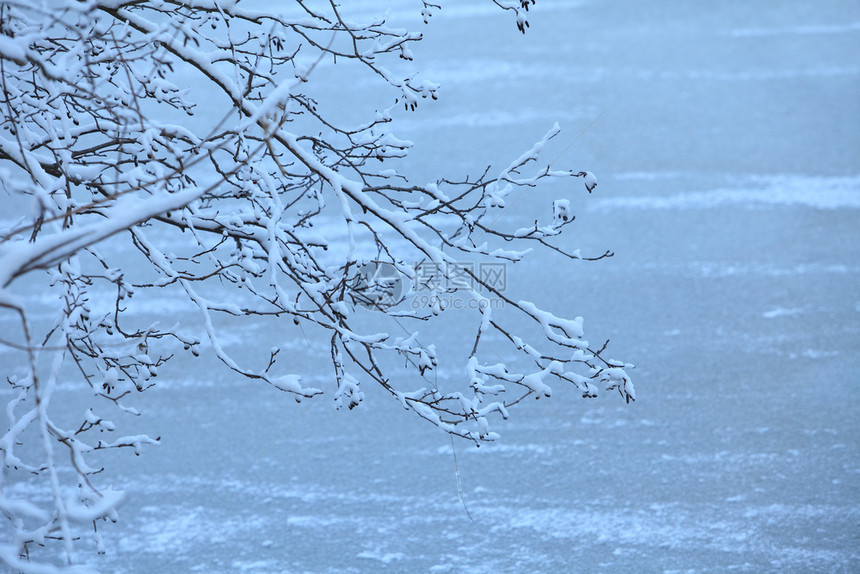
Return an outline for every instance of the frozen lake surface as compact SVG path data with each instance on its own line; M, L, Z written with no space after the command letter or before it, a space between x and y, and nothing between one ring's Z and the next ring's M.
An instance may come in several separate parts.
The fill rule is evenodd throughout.
M578 219L561 240L586 255L614 250L613 259L565 266L551 256L509 268L509 291L566 315L583 315L589 339L612 339L612 356L634 363L638 400L627 406L616 394L583 401L574 390L555 386L554 397L514 408L497 444L478 448L449 437L410 415L378 389L366 388L367 402L351 413L332 410L328 395L301 404L267 387L234 380L211 356L177 358L160 373L160 385L140 396L141 428L164 441L138 458L121 452L101 480L129 493L118 524L103 529L108 553L89 562L104 572L315 573L408 572L860 572L860 60L860 4L851 1L783 2L538 1L525 37L488 0L446 9L433 18L416 63L443 86L440 100L400 116L399 135L417 143L410 168L418 178L475 172L518 156L557 121L564 130L547 153L554 166L594 171L600 182L595 193L550 186L521 197L510 214L529 223L558 197L569 197ZM326 341L294 341L296 370L321 389L328 385ZM238 332L229 344L269 346L281 334L263 328ZM451 349L471 346L470 330L446 334ZM336 67L318 71L333 82L344 82ZM2 348L0 362L17 360L17 353ZM466 508L458 499L455 454ZM61 389L54 401L81 399ZM373 88L355 85L356 99Z

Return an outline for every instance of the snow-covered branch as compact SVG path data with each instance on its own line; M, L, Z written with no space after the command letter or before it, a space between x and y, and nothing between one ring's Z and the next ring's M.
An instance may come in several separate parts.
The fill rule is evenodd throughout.
M223 343L224 325L277 319L313 333L328 345L334 405L352 410L365 400L361 385L378 384L406 409L444 431L478 443L499 438L493 429L524 396L550 397L554 381L577 389L583 397L596 397L599 388L619 392L628 402L636 396L624 366L585 340L581 318L565 318L505 293L496 275L479 272L476 266L514 264L534 250L551 252L563 261L609 257L610 251L587 258L553 242L575 219L568 199L557 200L549 221L521 222L511 229L500 215L515 193L560 178L583 180L582 194L593 190L597 179L588 171L541 168L540 153L559 132L558 125L502 169L487 167L477 177L442 174L433 183L412 183L396 169L413 145L392 132L393 112L439 96L439 86L399 67L412 61L420 33L395 27L383 17L361 21L351 16L348 3L295 1L282 14L248 9L236 1L57 0L49 7L26 0L0 0L0 179L10 205L0 228L0 312L9 313L20 330L0 337L20 361L5 368L10 395L0 447L1 560L19 571L54 571L38 550L59 541L66 566L76 563L74 542L87 533L101 552L99 525L117 518L116 507L124 495L97 484L104 469L92 462L97 451L139 452L161 440L141 433L107 440L94 437L117 432L128 417L140 415L133 405L135 395L153 386L174 354L187 351L197 356L205 346L234 376L267 384L301 401L324 392L306 385L285 350L275 346L266 358L231 350ZM354 65L390 90L360 125L340 125L333 110L318 102L319 66ZM458 358L440 356L435 342L418 336L417 327L447 317L452 294L469 310L461 319L471 331ZM193 307L195 320L164 326L129 313L135 293L170 291ZM57 385L72 380L93 398L84 412L57 417L52 401ZM56 297L56 315L51 322L36 321L26 294L34 289ZM9 486L23 480L41 484L47 496L35 501L12 497ZM526 12L534 1L486 0L514 14L520 31L527 30ZM455 361L461 376L440 390L435 382L441 364ZM395 335L370 328L374 312L385 313L398 325ZM486 342L490 333L507 346L504 363ZM423 1L423 19L446 6ZM392 358L406 363L405 372L391 373ZM318 229L338 230L346 239L340 242Z

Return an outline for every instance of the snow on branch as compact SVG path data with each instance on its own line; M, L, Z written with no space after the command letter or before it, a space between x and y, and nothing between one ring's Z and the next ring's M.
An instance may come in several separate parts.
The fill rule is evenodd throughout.
M208 354L232 376L264 384L301 402L323 394L338 408L354 409L364 404L367 385L378 385L407 411L446 432L478 444L499 438L495 428L524 397L549 398L557 382L591 398L602 388L632 401L636 395L624 364L605 358L606 344L597 349L586 341L582 318L565 318L508 294L503 285L508 266L541 251L561 262L609 257L609 251L590 258L561 247L554 240L575 220L568 198L555 201L549 219L509 225L513 200L551 179L582 179L589 194L597 182L589 171L542 168L540 154L561 129L557 126L502 169L487 168L467 177L441 173L433 183L413 183L397 170L413 144L394 135L392 109L412 110L439 95L439 86L402 67L411 64L421 33L396 27L386 16L357 18L348 2L296 2L284 7L286 14L249 9L234 0L88 0L61 0L47 5L27 0L0 0L0 180L9 206L0 225L0 312L9 329L0 338L15 361L5 364L8 401L0 449L0 562L23 572L75 571L77 547L103 549L100 530L118 517L117 507L125 495L107 487L111 463L159 444L162 437L118 431L139 413L134 399L162 378L177 377L170 359L179 353ZM346 65L349 73L376 78L389 90L358 126L336 122L337 111L314 96L344 87L325 85L319 68ZM280 338L265 350L232 342L229 333L269 323L290 337L324 343L326 359L311 374ZM164 293L188 306L173 319L147 320L147 298ZM457 309L458 354L417 329L446 322ZM57 389L80 388L89 402L79 413L63 412ZM524 33L532 0L486 0L512 13ZM32 484L32 501L12 494L17 483ZM425 22L446 2L422 2ZM330 381L331 393L305 384L311 378ZM37 301L52 301L50 321ZM460 375L438 382L443 368ZM378 330L379 320L389 321L391 332Z

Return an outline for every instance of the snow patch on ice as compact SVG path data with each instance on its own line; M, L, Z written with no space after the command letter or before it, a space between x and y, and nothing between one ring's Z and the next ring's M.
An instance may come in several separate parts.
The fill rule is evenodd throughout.
M694 191L662 196L657 195L602 198L590 204L588 209L596 211L614 211L620 209L666 210L701 210L733 205L760 206L800 206L818 209L860 209L860 175L845 177L824 177L777 175L748 177L737 181L733 187L724 187L707 191ZM654 180L661 179L655 176Z
M618 181L661 181L695 177L699 174L694 174L690 172L677 171L657 172L649 172L635 171L633 172L623 172L612 175L612 178Z
M835 351L824 351L813 349L808 349L803 351L802 357L810 359L819 359L837 356L840 354Z
M377 551L363 551L357 554L357 557L367 559L376 560L384 564L388 564L394 561L404 560L405 556L403 553L395 552L382 553Z
M287 524L291 526L307 528L324 528L338 523L340 521L333 519L320 516L305 515L301 516L294 515L287 518Z
M857 517L856 511L841 511L829 506L791 505L749 506L742 515L734 511L720 520L714 520L712 513L685 509L677 505L654 503L646 510L619 509L613 512L604 512L587 507L569 508L529 509L502 507L492 510L500 520L489 532L494 533L507 529L531 531L541 537L569 539L574 544L612 543L623 552L635 551L656 546L682 549L694 547L742 555L753 549L767 554L786 565L804 564L826 569L826 565L837 565L846 557L839 552L809 548L776 542L762 533L762 525L796 524L798 520L823 520L829 512L841 512L841 518Z
M827 264L819 263L799 264L791 266L781 266L773 264L730 264L715 262L693 262L688 265L692 272L705 278L719 278L741 276L781 277L785 276L835 274L839 275L860 273L860 268L837 264Z
M551 456L554 450L554 445L550 443L544 444L537 444L533 443L523 444L503 443L486 444L478 448L472 448L458 449L456 454L461 455L466 454L488 456L494 454L505 456L519 456L525 453L535 454L539 456ZM452 451L450 445L443 445L437 449L436 454L445 455L451 455Z
M467 60L456 60L442 61L426 69L425 74L444 85L450 84L460 86L471 84L481 84L493 80L502 80L536 78L543 76L557 73L557 69L549 65L536 64L532 65L499 59L471 58ZM434 115L434 119L442 119L438 117Z
M262 531L268 523L264 517L242 516L230 517L217 515L213 512L202 507L190 508L171 506L145 507L141 512L136 536L122 538L119 543L122 551L129 554L144 553L156 554L169 553L174 554L188 548L199 548L227 541L239 531Z
M586 109L580 113L547 109L522 109L518 111L484 109L452 115L447 117L431 116L424 119L409 118L399 122L400 129L404 131L408 129L435 129L455 127L483 127L481 128L529 124L537 122L547 121L574 120L589 117L590 113Z
M804 309L800 308L785 308L777 307L777 308L767 311L762 314L762 317L766 319L771 319L784 316L795 316L804 313Z
M280 571L278 561L274 560L237 561L232 562L231 566L238 572L254 572L258 574L264 571L266 571L261 569L267 569L272 572Z
M788 69L779 70L765 69L735 72L730 72L719 70L692 70L681 73L684 78L696 80L737 81L763 81L823 77L854 76L860 74L860 68L851 66L831 66Z
M850 22L852 23L827 25L825 24L811 24L787 27L761 28L738 28L730 31L729 35L738 38L746 38L791 35L819 35L840 34L860 32L860 22Z

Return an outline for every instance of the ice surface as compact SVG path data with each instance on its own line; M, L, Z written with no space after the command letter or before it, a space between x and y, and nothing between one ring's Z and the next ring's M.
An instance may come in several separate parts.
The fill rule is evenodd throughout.
M587 317L590 338L612 338L613 354L636 363L637 402L626 406L613 393L591 400L553 381L553 397L518 405L507 422L493 426L502 440L479 449L450 440L371 385L361 384L367 398L353 411L331 409L331 393L297 403L265 385L237 384L203 344L200 358L180 356L160 370L158 386L137 397L141 432L161 437L161 445L114 456L123 462L98 476L126 495L117 524L99 524L106 553L88 560L103 572L471 572L851 572L860 570L860 408L860 66L860 11L854 2L733 2L709 9L686 1L538 2L525 37L486 0L435 10L415 57L430 81L441 82L440 101L423 104L415 114L394 113L395 135L416 143L408 166L420 180L443 174L479 174L487 162L514 158L558 120L564 131L546 149L555 169L591 170L601 181L590 197L580 184L535 190L504 209L512 230L547 216L547 205L564 198L576 219L560 241L585 256L613 249L614 259L570 265L550 256L509 267L508 293L566 315ZM323 390L331 382L326 345L287 338L283 331L248 328L223 334L221 346L279 347L290 356L289 370ZM313 72L334 83L330 98L356 97L372 89L328 64ZM59 381L54 395L74 412L86 411L72 378ZM166 296L151 307L190 321L193 313ZM41 495L21 483L3 485L11 504ZM375 13L372 1L350 2L356 19ZM19 352L0 346L0 362L11 366L21 360ZM446 337L451 348L471 348L457 329ZM32 303L47 305L38 292L14 293ZM454 452L468 513L458 499ZM439 389L463 369L439 373ZM14 333L14 318L2 314L2 328ZM17 46L5 39L0 49L13 56ZM119 425L122 412L98 412ZM321 231L333 244L347 241Z

